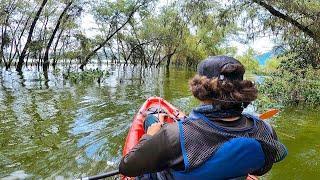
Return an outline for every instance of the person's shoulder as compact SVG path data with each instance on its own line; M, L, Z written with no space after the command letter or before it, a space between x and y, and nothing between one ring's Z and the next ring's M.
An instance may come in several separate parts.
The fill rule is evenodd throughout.
M262 126L266 128L264 129L267 129L267 131L273 138L278 139L277 136L276 132L275 131L271 125L267 120L263 120L259 118L257 114L248 113L244 113L243 115L248 118L250 118L257 122L258 123Z
M265 120L260 119L258 114L250 113L243 113L242 115L248 119L250 119L256 122L257 123L259 123L263 125L263 126L267 126L268 128L268 129L272 130L270 129L271 127L271 125Z
M179 132L178 123L174 122L175 123L170 123L164 124L162 128L165 133L169 135L174 134L179 134Z
M178 123L175 122L173 123L164 124L162 128L162 131L168 142L168 143L173 144L179 143L179 132Z

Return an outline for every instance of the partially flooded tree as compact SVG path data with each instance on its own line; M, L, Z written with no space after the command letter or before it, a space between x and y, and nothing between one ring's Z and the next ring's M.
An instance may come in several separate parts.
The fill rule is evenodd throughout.
M97 7L96 16L99 20L103 20L105 21L101 23L105 23L109 25L106 31L105 39L101 42L85 57L80 66L80 69L84 70L83 69L84 67L95 54L109 42L112 37L116 35L118 31L119 31L126 26L128 22L132 19L134 15L141 7L146 6L147 6L150 1L151 0L145 0L141 1L129 1L105 2L105 4L99 5L101 7Z
M6 69L8 70L12 64L13 60L20 55L20 51L21 41L25 31L29 25L30 20L30 16L32 12L32 7L28 4L22 1L8 1L2 0L0 4L1 8L0 17L1 35L0 62L4 64Z
M44 7L48 1L49 0L43 0L40 6L35 15L29 30L27 39L23 49L19 57L19 59L16 70L19 72L21 72L24 61L24 59L27 53L27 51L30 45L32 38L33 32L35 28L37 22Z
M67 3L59 17L51 35L46 47L44 56L43 61L43 71L46 73L49 67L49 51L50 49L56 34L58 31L60 27L60 25L64 22L62 22L65 17L66 14L71 5L72 5L73 1L74 0L71 0L68 2Z
M1 32L0 45L0 61L8 70L14 62L18 62L16 70L21 71L24 63L29 59L47 72L51 61L54 67L60 59L72 63L77 63L82 70L95 56L101 59L102 55L114 62L128 64L141 64L146 67L165 65L169 68L170 64L193 66L197 65L198 61L210 55L225 54L234 55L234 50L228 42L233 34L241 33L245 34L245 41L253 39L257 36L270 34L275 35L281 40L279 45L287 51L296 53L299 60L291 61L302 67L306 64L311 65L315 68L319 66L319 24L320 6L318 0L302 1L293 1L289 4L284 0L272 0L268 1L258 0L235 0L226 2L207 0L200 1L196 0L179 0L171 1L159 8L153 0L89 1L62 0L58 1L48 0L37 1L7 0L1 0L0 23ZM90 36L83 30L83 14L93 14L97 27Z

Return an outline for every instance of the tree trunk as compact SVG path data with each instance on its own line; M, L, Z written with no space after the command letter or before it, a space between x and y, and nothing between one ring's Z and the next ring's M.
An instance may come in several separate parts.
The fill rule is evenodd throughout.
M108 60L108 55L104 46L103 50L106 60Z
M157 43L156 49L155 50L152 56L152 57L150 65L151 67L155 62L156 55L158 52L158 48L160 47L160 43Z
M10 66L12 62L16 56L17 52L17 51L16 49L13 53L14 47L16 47L17 42L16 39L16 35L20 26L23 21L24 17L22 16L19 20L17 25L14 30L12 34L13 37L12 40L10 47L11 47L10 50L9 57L8 59Z
M4 29L2 26L1 33L1 47L0 49L1 61L5 62L3 63L6 64L6 61L4 53L4 48L7 42L5 42L6 40L7 35L8 37L7 32L7 28L9 20L9 15L7 15L5 22Z
M52 66L55 66L57 63L56 50L60 40L61 36L63 32L63 30L62 28L56 40L55 46L54 47L54 51L53 49L54 53L54 57L53 61Z
M63 11L60 15L56 25L53 31L48 43L46 47L45 54L43 60L43 71L46 72L47 72L49 65L49 59L48 61L49 55L49 51L55 36L55 35L57 32L59 28L63 17L73 2L74 1L70 1L66 6Z
M26 29L29 22L31 18L31 16L29 16L26 21L20 34L18 39L18 43L17 41L15 48L16 46L15 50L16 48L16 52L20 58L20 54L19 50L21 46L21 40Z
M162 61L166 58L167 58L166 64L166 68L169 68L171 61L172 56L176 53L177 48L175 48L173 52L170 52L170 53L166 55L160 60L159 61L156 66L157 67L159 67Z
M37 20L38 20L43 9L48 0L43 0L41 5L36 14L31 25L28 35L27 40L23 49L20 55L16 70L16 71L21 72L22 70L22 68L27 51L30 45L33 33Z
M26 59L27 63L29 61L30 51L27 55L27 61ZM31 63L31 66L33 66L33 63Z
M116 62L116 55L114 53L112 49L111 44L108 44L110 50L112 55L111 56L111 64L115 64Z
M167 62L166 67L168 69L170 65L172 56L176 53L177 48L175 48L173 52L169 54L168 54L167 58Z
M118 41L120 44L122 53L121 53L125 62L126 65L128 62L127 56L126 53L125 48L123 44L122 40L119 39Z
M49 18L49 16L46 16L46 20L44 24L43 22L43 27L41 29L39 33L39 41L41 44L40 50L39 48L38 51L39 51L37 55L38 57L38 63L39 61L41 65L42 64L42 60L43 58L42 54L44 54L44 50L43 52L44 47L43 46L45 45L47 32L47 26Z

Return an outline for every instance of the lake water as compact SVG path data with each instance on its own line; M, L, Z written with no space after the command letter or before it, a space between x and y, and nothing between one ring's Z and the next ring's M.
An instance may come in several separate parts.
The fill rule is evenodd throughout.
M145 100L151 96L161 96L182 110L188 112L199 103L191 95L188 89L188 80L193 76L195 72L182 69L174 69L168 70L151 68L108 66L109 76L102 79L101 84L94 81L76 84L63 79L61 75L49 75L50 82L45 82L42 75L33 70L26 70L22 77L14 72L0 71L0 178L8 179L17 177L31 179L45 178L50 179L71 179L83 176L96 174L115 169L121 157L123 144L134 114ZM269 121L275 128L281 141L289 148L289 154L287 158L273 167L272 171L263 177L263 179L313 179L320 178L320 121L319 108L311 107L287 107L281 109L281 113Z

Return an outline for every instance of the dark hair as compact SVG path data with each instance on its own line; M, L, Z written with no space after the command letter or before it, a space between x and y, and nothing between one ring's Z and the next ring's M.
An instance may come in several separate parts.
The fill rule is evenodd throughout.
M258 92L253 82L248 80L243 80L235 79L234 76L240 72L240 73L245 71L244 67L240 64L228 64L222 68L220 74L224 76L223 80L218 77L212 78L210 79L205 76L196 75L189 81L190 88L193 94L197 99L202 100L213 100L215 105L220 105L224 109L235 107L245 107L257 98L257 94Z

